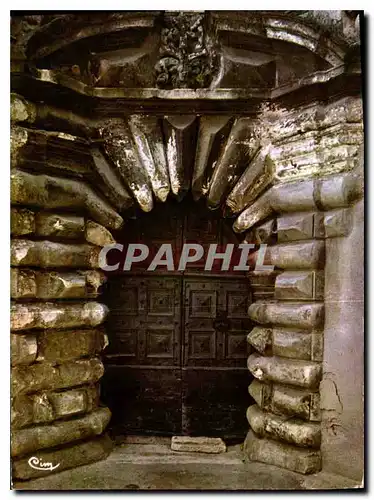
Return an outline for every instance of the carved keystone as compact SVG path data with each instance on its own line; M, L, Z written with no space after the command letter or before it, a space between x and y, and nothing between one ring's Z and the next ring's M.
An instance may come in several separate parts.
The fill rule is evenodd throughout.
M256 322L267 325L270 324L282 326L289 326L304 329L311 329L321 327L324 319L324 305L319 303L254 303L249 306L248 313L251 319Z
M300 448L287 444L265 438L258 438L251 430L247 436L244 443L244 451L250 460L262 462L270 465L274 465L294 471L303 474L308 474L315 473L321 470L322 463L321 458L321 453L316 450L308 450Z
M288 385L309 388L313 388L317 386L321 379L322 373L322 367L320 363L309 362L298 360L285 359L277 357L264 357L254 353L249 356L248 361L248 369L254 376L261 381L270 382L276 382Z

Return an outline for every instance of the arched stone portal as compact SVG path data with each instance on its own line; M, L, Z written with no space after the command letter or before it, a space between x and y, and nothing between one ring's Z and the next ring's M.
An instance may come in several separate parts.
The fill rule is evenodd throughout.
M105 277L98 267L100 248L113 242L136 205L146 212L169 198L183 200L188 194L232 221L234 231L249 242L269 244L266 261L276 267L273 274L252 273L248 277L254 300L247 313L256 326L247 333L252 352L247 365L254 379L249 388L247 417L250 428L244 446L248 458L306 473L315 472L326 466L335 469L330 456L337 456L353 434L350 430L339 438L331 438L330 429L341 418L348 430L358 415L352 410L346 416L335 404L331 408L330 371L339 372L328 345L336 341L332 319L334 284L330 238L349 238L362 194L363 134L358 16L352 12L219 12L179 13L143 12L14 16L12 20L12 271L12 450L14 479L30 479L45 473L29 467L28 461L36 451L42 460L61 463L59 470L100 459L110 452L111 441L105 434L111 412L99 404L99 381L104 373L100 354L107 342L105 321L109 312L101 297ZM349 472L349 463L339 464L349 476L357 478L362 470L362 442L357 445L355 472ZM325 317L330 337L324 344Z

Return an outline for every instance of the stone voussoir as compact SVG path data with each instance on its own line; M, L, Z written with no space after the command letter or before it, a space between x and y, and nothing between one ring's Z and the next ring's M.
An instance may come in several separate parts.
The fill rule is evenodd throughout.
M322 367L320 363L309 361L289 359L275 356L267 357L254 353L249 356L247 365L249 370L255 378L265 382L274 382L291 386L306 388L316 388L321 380L322 372Z
M88 243L102 247L115 243L115 240L110 232L104 227L97 223L93 221L86 221L85 230L85 237Z
M263 412L256 404L249 407L247 411L247 418L251 428L258 436L287 442L287 443L302 447L319 449L321 442L321 426L317 423L311 422L307 422L287 416L279 416L267 412Z
M244 451L250 460L257 461L284 468L303 474L309 474L319 472L321 469L322 463L320 451L311 449L305 449L287 444L278 441L265 438L258 438L253 431L249 431L244 443Z
M11 330L16 331L47 328L73 328L81 326L96 326L102 323L105 319L108 313L108 309L106 305L96 302L74 303L75 304L41 302L39 303L12 304L11 309Z
M324 305L321 303L310 303L288 302L283 303L277 302L271 303L254 303L249 306L248 313L251 319L257 323L267 325L288 326L308 330L317 329L323 325L324 317Z
M111 229L120 229L124 222L121 216L101 197L95 192L84 182L66 178L54 177L47 175L36 175L18 170L13 170L11 174L11 200L14 205L26 205L39 207L45 209L81 209L90 214L92 218L100 224Z

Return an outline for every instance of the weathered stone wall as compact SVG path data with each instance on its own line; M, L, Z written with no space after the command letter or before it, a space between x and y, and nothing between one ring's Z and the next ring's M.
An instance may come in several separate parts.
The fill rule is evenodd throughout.
M109 230L122 224L122 219L107 202L79 177L88 165L83 162L81 152L74 148L75 139L58 132L51 137L43 131L27 128L27 120L34 117L27 112L19 113L26 101L13 95L11 198L12 203L11 216L11 361L12 365L11 380L12 402L11 406L13 477L17 479L29 479L46 473L29 466L28 461L33 457L42 462L51 462L58 471L102 458L111 450L111 440L103 434L110 418L110 410L99 405L99 386L104 368L99 356L107 342L103 326L108 312L107 307L100 302L101 289L106 277L99 268L98 258L101 247L114 241ZM77 160L82 162L82 169L76 168ZM25 123L20 127L16 122L20 119Z
M362 359L361 310L362 258L355 250L362 240L362 152L363 134L362 103L359 94L359 20L355 11L289 11L260 13L210 12L199 14L187 34L184 29L191 17L171 13L143 12L78 15L24 16L12 21L12 55L13 87L18 94L12 94L11 160L12 236L11 249L12 438L13 478L27 479L44 473L28 466L29 458L60 464L57 471L99 459L108 453L111 445L104 433L111 414L99 404L99 381L104 369L99 356L106 343L104 320L109 312L99 299L104 279L97 262L101 246L114 241L112 232L123 227L122 213L136 203L146 212L170 194L181 200L190 188L196 200L205 197L209 207L236 217L233 228L249 242L269 244L265 263L276 266L272 273L249 273L254 301L248 313L257 326L247 336L255 351L247 362L255 379L248 389L256 404L248 408L247 416L251 428L244 446L249 458L309 474L323 467L358 479L362 470ZM97 45L87 49L87 37ZM164 57L168 49L174 49L173 57ZM185 41L194 38L193 49Z
M358 325L363 321L362 298L362 259L349 259L354 249L353 236L349 236L352 229L355 210L349 207L363 195L362 174L362 118L359 101L351 97L341 109L339 104L331 106L342 111L336 116L329 115L329 121L341 121L340 129L352 120L359 135L347 135L344 141L354 145L353 153L340 160L341 175L330 175L333 163L320 163L318 167L305 170L310 178L275 185L239 216L236 225L237 230L254 225L246 239L269 244L264 262L275 266L274 296L263 296L248 308L251 319L258 324L248 335L248 341L257 352L249 356L248 367L255 378L248 391L257 403L248 408L247 416L251 429L245 441L245 450L250 459L284 467L304 474L320 471L323 459L335 473L342 473L334 462L336 456L344 457L343 448L351 437L355 460L354 471L349 471L349 461L342 458L335 463L344 465L346 474L361 480L362 472L362 414L363 365L362 328L356 334L359 340L354 350L358 366L346 392L348 409L344 412L338 389L344 380L351 379L351 372L346 370L347 365L353 363L353 358L343 365L337 361L338 353L352 344L353 340L339 336L340 332L348 332L342 322L350 316L347 309L341 317L341 310L345 308L345 297L349 296L353 307L353 301L358 299L361 306L354 315ZM304 144L304 136L309 134L310 123L309 118L316 110L316 106L309 109L307 114L299 113L298 123L287 122L290 143ZM318 155L327 158L336 145L330 143L329 147L320 149ZM289 174L299 177L298 164L290 161ZM317 133L323 138L325 130L319 118ZM363 237L358 217L354 234ZM299 151L290 147L290 153L297 159ZM350 272L355 276L353 288L349 282ZM328 339L324 344L325 327L328 333ZM289 144L284 141L283 150L287 150ZM342 255L343 248L347 249L347 256ZM279 123L280 130L286 130L283 124ZM355 109L354 118L350 113L351 108ZM270 217L262 226L260 221ZM341 290L345 284L349 292Z

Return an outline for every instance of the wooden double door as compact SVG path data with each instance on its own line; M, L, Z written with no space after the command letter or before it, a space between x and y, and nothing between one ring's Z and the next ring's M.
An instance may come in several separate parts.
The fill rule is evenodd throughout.
M113 412L112 425L116 432L138 434L220 436L226 438L243 438L248 428L245 414L249 403L248 386L251 378L245 363L249 353L246 337L251 327L247 312L250 301L250 292L247 279L243 276L204 274L198 267L181 273L161 272L148 273L141 270L131 275L125 273L110 277L107 295L111 311L108 323L109 345L105 352L105 373L102 385L102 398ZM191 227L187 220L177 214L176 219L182 225L181 238L185 241L191 241L183 226ZM162 226L158 220L158 239L162 239ZM216 238L222 238L222 231L216 231ZM198 225L205 224L199 213ZM192 216L194 212L189 211L187 219ZM205 231L205 239L210 236Z

